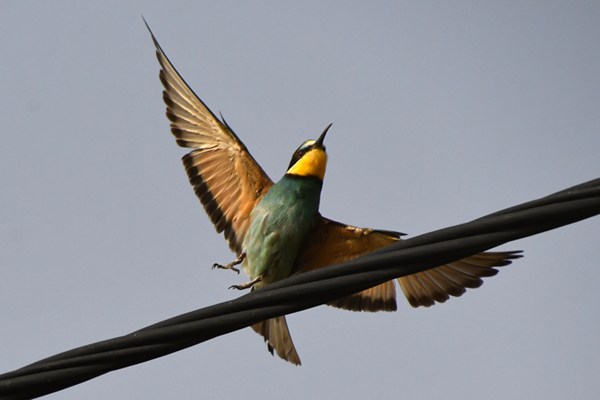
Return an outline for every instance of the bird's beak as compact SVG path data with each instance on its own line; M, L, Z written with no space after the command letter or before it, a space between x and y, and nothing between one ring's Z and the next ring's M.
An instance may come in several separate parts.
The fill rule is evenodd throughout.
M331 122L324 130L320 136L314 144L314 147L320 148L324 148L323 143L326 135L329 129L332 125Z

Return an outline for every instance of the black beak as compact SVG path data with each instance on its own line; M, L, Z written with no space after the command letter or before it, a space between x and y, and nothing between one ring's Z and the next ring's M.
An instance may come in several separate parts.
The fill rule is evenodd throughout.
M314 147L324 149L324 145L323 144L325 137L329 129L332 125L331 122L324 130L320 136L314 144Z

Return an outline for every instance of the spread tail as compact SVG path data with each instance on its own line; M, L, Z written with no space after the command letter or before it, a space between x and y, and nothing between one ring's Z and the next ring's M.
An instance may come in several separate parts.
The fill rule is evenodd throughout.
M272 355L275 351L280 358L299 366L301 362L295 348L284 316L280 316L252 325L253 330L262 336L267 344L269 352L270 351Z

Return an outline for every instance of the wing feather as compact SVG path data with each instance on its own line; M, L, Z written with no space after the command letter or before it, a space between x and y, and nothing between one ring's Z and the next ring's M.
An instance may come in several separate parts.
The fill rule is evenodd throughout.
M231 248L239 255L241 251L241 245L248 228L248 222L251 210L273 184L270 179L250 154L245 146L224 120L219 120L185 82L163 51L149 27L155 45L157 58L161 68L159 76L164 88L163 99L167 108L166 114L171 123L171 131L179 146L195 149L183 157L183 163L193 188L218 232L223 232Z
M498 273L496 268L510 264L512 260L522 257L518 252L489 252L477 254L442 266L396 279L409 303L414 307L423 306L428 307L437 303L443 303L452 296L457 297L465 293L466 289L479 287L484 281L480 278L492 276ZM295 271L299 273L344 262L397 242L402 234L397 232L360 228L343 224L320 217L312 233L304 245L298 258ZM389 281L356 294L332 301L329 305L354 311L394 311L397 307L394 281Z
M320 216L315 227L300 251L298 259L294 270L299 273L308 271L351 260L376 249L389 245L400 239L401 233L389 231L380 231L367 228L361 228L339 223ZM393 311L397 310L394 282L390 281L356 294L332 301L329 305L336 307L353 311Z

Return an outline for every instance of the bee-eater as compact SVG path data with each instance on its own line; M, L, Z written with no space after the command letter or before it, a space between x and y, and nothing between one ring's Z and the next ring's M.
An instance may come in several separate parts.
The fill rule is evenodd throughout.
M172 133L180 146L194 149L183 157L183 162L190 181L205 210L219 233L223 233L237 259L232 263L212 266L239 271L235 266L241 264L251 281L233 287L257 289L291 275L347 261L398 241L401 235L397 232L356 227L329 220L319 214L320 195L326 168L327 156L324 140L330 125L323 132L318 139L305 141L294 153L287 171L277 183L273 183L224 119L218 119L188 85L175 69L150 30L161 68L159 77L164 87L163 96ZM481 278L495 275L498 267L510 264L512 260L520 257L517 251L480 253L449 264L397 279L400 287L411 305L428 307L437 302L443 303L451 296L460 296L469 288L479 287L483 282ZM353 311L396 311L395 285L393 280L333 302L329 305ZM253 325L253 329L265 338L269 351L298 366L300 361L289 332L285 317L281 316Z

